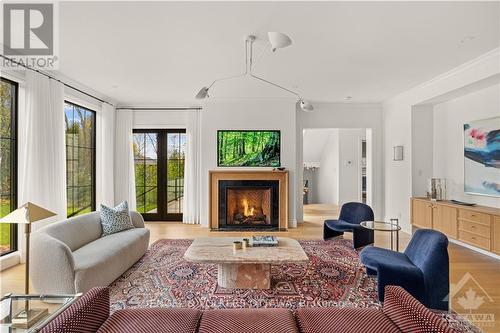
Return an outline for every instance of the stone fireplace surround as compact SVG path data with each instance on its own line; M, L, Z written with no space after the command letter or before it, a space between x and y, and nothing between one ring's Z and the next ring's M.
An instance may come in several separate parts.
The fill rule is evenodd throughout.
M288 226L288 171L256 170L209 170L210 189L209 194L210 222L210 226L212 230L242 231L249 230L255 231L286 230ZM226 199L228 194L228 190L245 190L243 189L256 190L263 190L262 197L258 200L269 200L270 207L263 206L263 212L266 217L266 223L262 222L257 225L227 225L228 220L226 215L228 211L234 212L234 207L228 207Z

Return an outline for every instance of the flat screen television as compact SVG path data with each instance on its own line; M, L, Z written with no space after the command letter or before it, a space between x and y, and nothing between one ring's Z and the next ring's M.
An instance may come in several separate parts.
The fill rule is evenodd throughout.
M219 130L217 134L218 151L218 167L280 167L280 130Z

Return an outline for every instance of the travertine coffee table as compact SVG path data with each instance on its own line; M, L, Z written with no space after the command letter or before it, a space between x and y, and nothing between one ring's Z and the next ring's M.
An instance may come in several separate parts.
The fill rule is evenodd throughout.
M233 241L242 241L242 238L228 237L206 237L195 239L185 253L184 258L189 261L199 263L214 264L218 264L218 284L222 287L226 288L257 289L269 289L271 285L271 264L296 263L307 263L309 259L299 243L295 240L288 238L278 237L278 245L273 247L251 247L239 250L233 250Z

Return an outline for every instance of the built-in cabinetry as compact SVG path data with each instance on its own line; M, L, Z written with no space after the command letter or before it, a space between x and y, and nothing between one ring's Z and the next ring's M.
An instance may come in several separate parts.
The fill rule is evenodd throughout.
M448 201L444 201L434 202L424 198L411 198L411 219L413 227L432 229L440 231L449 237L484 250L500 254L500 209L496 208L481 206L475 206L471 207L454 204Z

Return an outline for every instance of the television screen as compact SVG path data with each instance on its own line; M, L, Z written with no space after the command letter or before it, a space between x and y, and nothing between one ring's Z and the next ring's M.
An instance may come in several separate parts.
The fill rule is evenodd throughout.
M218 167L280 167L280 130L218 130Z

